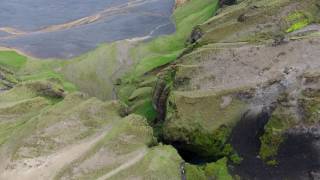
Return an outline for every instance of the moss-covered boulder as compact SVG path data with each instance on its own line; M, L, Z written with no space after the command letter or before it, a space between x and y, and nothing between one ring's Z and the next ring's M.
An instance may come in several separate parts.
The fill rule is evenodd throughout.
M228 169L227 162L228 160L225 158L223 158L213 163L210 163L206 165L204 170L206 175L209 179L226 180L233 180L232 176L230 174Z
M185 164L185 169L186 179L195 180L206 180L210 179L219 180L233 180L233 177L230 175L227 164L227 158L223 158L215 162L209 163L199 166L189 164Z
M290 131L297 131L294 126L300 126L304 127L313 126L320 122L320 75L318 70L311 70L313 71L308 71L299 77L301 84L297 89L290 94L285 94L279 97L278 106L274 112L272 113L271 117L265 127L263 135L260 138L261 143L260 152L261 157L267 164L272 165L277 165L277 156L279 148L282 143L286 141L286 134ZM297 91L300 93L293 93Z
M220 92L207 92L191 91L185 92L176 91L172 92L169 100L168 115L163 127L164 137L167 141L171 142L191 152L197 153L201 156L208 156L219 157L225 155L223 150L228 141L232 128L241 118L241 117L248 107L246 103L237 98L236 93L238 91Z

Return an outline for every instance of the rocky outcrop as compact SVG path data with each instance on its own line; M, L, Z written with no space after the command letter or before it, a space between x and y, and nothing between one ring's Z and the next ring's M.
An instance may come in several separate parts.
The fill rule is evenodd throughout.
M163 70L159 75L158 73L158 78L155 85L153 95L153 100L152 100L154 108L157 112L157 115L155 123L163 123L166 117L167 113L167 106L168 102L167 102L173 83L175 77L176 69L174 66Z
M261 138L261 145L260 154L263 160L270 164L277 164L277 156L279 148L285 142L288 135L297 134L305 134L315 138L319 136L318 132L317 127L320 121L320 80L319 71L313 69L312 72L306 72L299 77L298 77L298 83L296 88L290 90L278 98L278 107L273 113L268 123L265 128L265 132Z
M197 151L200 154L207 154L211 150L216 155L223 151L221 149L217 150L210 149L217 140L214 138L220 135L219 127L228 127L229 129L220 143L218 147L223 147L227 142L230 132L233 126L228 123L232 122L236 124L247 110L260 111L265 108L272 108L277 105L282 94L295 89L299 86L299 81L295 80L310 67L304 66L306 62L314 67L319 67L319 63L317 57L318 48L312 44L320 39L314 38L311 45L308 39L302 39L298 41L291 41L276 47L271 44L261 45L254 45L245 43L223 44L217 44L211 47L209 46L197 50L190 54L184 56L180 61L182 63L175 65L177 68L174 84L174 90L170 96L168 113L164 128L164 133L167 140L178 144L189 150ZM309 57L306 59L298 58L302 54ZM218 126L210 126L215 122L220 122ZM202 140L206 137L212 137L206 140ZM309 51L304 51L307 46ZM292 113L290 110L286 115ZM229 121L229 117L234 121ZM268 137L269 140L273 139Z
M238 93L240 94L241 90L235 90L233 91L208 92L194 91L185 92L177 91L173 91L170 96L168 111L168 114L163 128L164 134L164 138L169 142L173 143L177 147L192 152L196 153L204 157L213 157L218 158L225 155L224 149L228 141L232 127L240 120L242 115L247 111L247 104L237 97Z
M188 40L187 39L187 43L192 44L196 43L203 35L203 33L201 29L197 27L195 27L192 32Z
M203 45L215 43L244 42L259 42L272 39L277 40L281 39L286 33L298 30L311 24L319 22L319 11L316 0L305 0L303 6L300 2L294 3L282 0L275 3L266 0L256 1L244 0L234 6L229 6L221 9L219 13L209 21L198 26L205 33L198 43Z
M51 98L62 98L66 95L65 94L63 87L56 83L55 83L48 81L34 81L30 82L27 82L21 85L24 86L25 86L30 89L36 93L41 96L45 96Z
M0 67L0 92L3 91L7 90L11 88L16 84L18 83L18 81L14 75L15 74L11 71L3 67Z
M244 163L253 162L257 163L257 171L244 175L245 178L264 177L263 172L257 176L258 171L277 164L281 169L278 173L279 177L294 177L285 173L291 166L286 162L290 159L284 152L292 155L299 151L285 151L291 142L293 134L308 134L316 138L319 116L318 95L319 89L318 76L320 64L318 58L320 54L320 28L314 24L319 22L320 16L316 0L301 1L281 1L273 2L265 0L257 1L244 0L234 6L224 7L219 14L208 21L196 27L188 41L192 45L173 65L176 69L172 87L167 103L166 117L162 128L164 139L180 149L200 155L217 159L228 154L224 154L226 148L230 147L230 135L237 130L236 126L244 119L255 119L253 133L255 144L247 144L247 146L254 146L254 150L241 151L242 155L255 161L244 161ZM306 176L309 166L304 166L296 176ZM278 151L282 155L278 162ZM267 172L277 172L271 168ZM301 160L302 164L309 160ZM306 157L313 157L309 153Z
M236 0L220 0L220 3L219 1L220 6L227 5L232 5L236 3L238 1Z

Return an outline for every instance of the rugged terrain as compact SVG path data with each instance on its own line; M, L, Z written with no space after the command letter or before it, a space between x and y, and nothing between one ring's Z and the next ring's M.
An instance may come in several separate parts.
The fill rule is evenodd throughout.
M320 179L320 59L320 3L316 0L246 0L230 1L204 0L177 1L173 19L176 25L176 33L147 41L140 39L123 40L101 46L93 51L68 61L47 60L43 61L6 50L0 53L0 161L0 179L150 179L181 179L185 180L212 179L224 180L233 179L255 180L312 179Z

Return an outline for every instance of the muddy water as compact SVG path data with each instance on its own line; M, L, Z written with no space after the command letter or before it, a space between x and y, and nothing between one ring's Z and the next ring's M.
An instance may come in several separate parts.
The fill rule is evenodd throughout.
M174 0L59 0L55 1L49 0L7 0L1 3L0 10L0 46L12 47L17 48L29 54L43 58L55 57L60 58L68 58L76 56L95 48L99 44L105 42L110 42L130 38L147 36L154 37L163 34L168 34L174 32L174 25L171 20L171 15L174 4Z

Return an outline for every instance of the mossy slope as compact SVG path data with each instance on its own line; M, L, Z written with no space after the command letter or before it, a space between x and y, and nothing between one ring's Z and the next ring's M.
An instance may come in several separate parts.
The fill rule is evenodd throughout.
M164 138L171 142L176 142L189 151L197 153L205 157L215 157L217 158L226 155L223 150L228 141L229 136L232 128L241 118L247 108L246 103L241 101L234 95L238 92L202 92L198 91L182 92L175 91L171 93L167 118L163 126Z
M25 178L40 178L37 168L40 168L42 173L41 177L60 179L89 179L103 177L109 177L113 179L130 179L134 176L144 179L161 179L166 178L179 179L179 165L182 160L173 147L160 145L152 148L147 147L155 143L152 129L148 124L145 118L137 115L131 115L122 119L119 113L123 106L115 101L103 102L95 98L91 98L81 93L66 93L60 97L56 97L52 82L40 81L29 81L17 85L10 90L0 94L0 157L3 163L0 167L0 178L8 179ZM62 160L57 157L71 153ZM24 174L25 170L30 173ZM40 88L44 86L49 88ZM77 147L81 149L73 149Z

